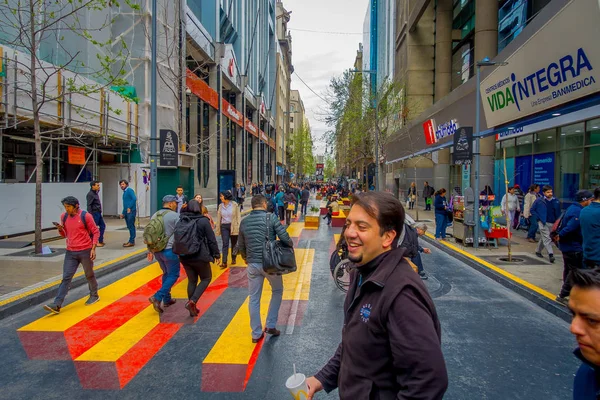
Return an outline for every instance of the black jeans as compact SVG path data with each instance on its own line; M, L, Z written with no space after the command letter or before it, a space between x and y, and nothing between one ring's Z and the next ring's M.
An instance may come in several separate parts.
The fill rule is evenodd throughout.
M291 221L291 216L293 212L293 210L287 210L286 208L285 213L285 215L286 225L290 225Z
M238 235L231 235L231 223L228 224L222 224L221 227L222 249L222 260L223 264L227 265L228 256L230 245L231 240L231 248L233 252L237 244ZM232 261L235 261L233 255L232 257Z
M279 220L282 221L285 219L285 215L284 206L278 206L278 212Z
M561 297L565 297L569 296L570 291L572 287L571 277L571 273L576 270L583 268L583 252L562 252L564 262L563 271L563 284L559 296Z
M307 203L301 203L301 213L304 215L306 215L307 211Z
M188 284L187 289L188 299L196 303L209 285L212 278L212 272L210 264L208 262L204 262L198 259L190 259L180 258L188 278ZM200 284L198 284L198 279L200 279Z

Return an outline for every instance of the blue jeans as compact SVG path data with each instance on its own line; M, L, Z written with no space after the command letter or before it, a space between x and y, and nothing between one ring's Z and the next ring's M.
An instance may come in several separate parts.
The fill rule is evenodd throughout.
M535 216L531 215L529 218L529 225L527 238L533 239L535 240L536 235L538 228L537 219Z
M92 215L97 226L98 226L100 233L99 239L99 243L104 243L104 234L106 226L101 212L93 212Z
M410 260L416 265L418 269L418 273L421 274L423 271L424 270L420 252L417 252L417 255Z
M438 238L446 238L447 216L444 214L435 214L436 230L435 237Z
M262 331L262 327L260 315L260 304L263 286L265 277L269 282L272 289L272 296L269 307L266 323L266 328L275 328L277 324L278 315L282 300L283 290L283 285L282 276L278 275L269 275L264 272L261 263L248 263L247 272L248 276L249 300L249 307L250 321L252 332L252 337L256 339L261 337Z
M135 244L136 233L135 222L136 214L136 210L133 210L129 213L124 214L124 218L128 229L130 233L129 243Z
M162 282L162 286L154 296L157 301L162 301L166 303L171 300L171 289L179 277L180 273L180 262L178 257L170 248L154 254L157 262L158 262L163 273Z
M93 262L90 258L91 249L80 251L66 251L63 267L63 278L58 289L57 295L54 301L54 305L61 306L69 290L72 279L80 263L82 264L85 275L88 282L88 286L90 291L90 296L98 296L98 286L93 269Z

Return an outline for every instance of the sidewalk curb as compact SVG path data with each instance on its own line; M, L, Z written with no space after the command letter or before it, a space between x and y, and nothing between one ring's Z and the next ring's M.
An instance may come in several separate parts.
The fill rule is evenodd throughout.
M518 294L568 323L572 320L571 312L565 307L560 306L554 299L529 288L509 277L495 271L484 265L483 262L479 262L468 257L439 242L432 238L428 234L420 238L430 244L443 251L447 254L459 260L504 286ZM482 261L479 257L472 255L475 258ZM541 293L546 291L538 288ZM529 284L533 287L536 286Z
M18 313L30 307L39 305L55 297L57 293L60 280L52 280L54 281L37 289L34 289L21 295L14 296L17 298L9 299L0 308L0 321ZM96 278L104 276L137 262L144 260L146 257L146 249L142 251L138 250L129 255L124 258L119 257L118 261L112 262L111 261L101 264L94 268ZM71 283L70 289L76 288L87 284L87 281L82 271L79 270Z

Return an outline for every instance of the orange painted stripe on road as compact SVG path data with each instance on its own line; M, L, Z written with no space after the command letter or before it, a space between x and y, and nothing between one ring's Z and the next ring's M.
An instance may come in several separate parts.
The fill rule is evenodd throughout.
M488 262L445 241L440 241L439 243L460 254L498 273L507 278L528 288L545 297L554 301L556 296L549 292L513 274L504 270L503 269ZM436 240L434 235L430 233L426 233L427 237Z

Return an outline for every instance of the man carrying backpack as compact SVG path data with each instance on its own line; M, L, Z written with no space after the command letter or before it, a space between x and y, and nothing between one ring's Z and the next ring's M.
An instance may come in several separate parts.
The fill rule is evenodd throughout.
M557 301L568 307L568 299L572 285L571 274L577 269L583 268L583 239L580 224L580 214L584 207L589 206L593 198L593 194L586 190L581 190L576 193L576 199L577 203L572 204L568 209L560 222L555 238L562 253L564 262L563 273L563 284L559 294L556 298Z
M171 289L179 277L180 271L180 264L178 256L173 252L174 234L176 224L180 218L177 212L177 198L173 195L167 195L162 198L163 208L155 213L146 227L144 231L144 240L149 251L147 255L148 262L152 262L155 257L163 273L161 289L148 299L154 308L160 315L164 310L160 305L167 307L177 302L171 298Z
M99 300L98 291L98 286L93 269L93 262L96 257L95 252L100 233L91 214L80 209L78 199L72 196L68 196L61 201L65 209L65 213L60 216L61 224L54 222L60 235L66 238L67 249L63 265L63 278L58 289L57 295L53 303L48 305L44 305L44 309L54 314L59 314L63 302L69 290L72 279L76 272L79 264L82 264L90 292L90 295L85 304L90 305L95 303Z

